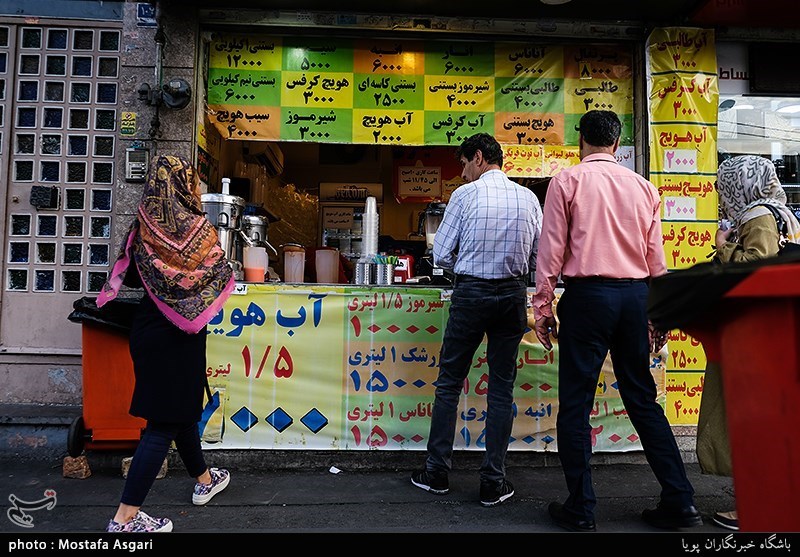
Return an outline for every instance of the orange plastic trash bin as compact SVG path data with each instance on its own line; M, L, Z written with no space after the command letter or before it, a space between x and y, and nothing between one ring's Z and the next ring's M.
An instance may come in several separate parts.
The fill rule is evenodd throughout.
M752 532L800 532L800 518L796 503L800 498L800 436L797 431L800 424L800 261L793 257L791 261L766 260L760 265L735 266L729 273L736 279L732 285L723 278L715 279L726 288L712 306L679 328L701 341L708 360L719 364L722 372L733 468L735 494L740 530ZM659 303L668 303L670 275L653 280L652 297L660 298ZM728 269L710 268L708 272L718 275L726 273ZM701 280L701 290L710 284Z
M98 450L114 450L132 448L137 445L146 424L145 420L131 416L128 412L134 385L133 366L129 350L129 332L130 321L138 301L115 300L102 308L97 308L93 298L83 298L74 303L75 310L68 319L82 324L82 358L83 400L82 415L75 419L69 429L67 445L69 455L77 458L85 449Z

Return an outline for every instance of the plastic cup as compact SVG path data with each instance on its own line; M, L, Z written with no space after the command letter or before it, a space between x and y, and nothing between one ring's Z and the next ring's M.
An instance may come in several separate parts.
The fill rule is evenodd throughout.
M377 204L375 196L371 196L366 198L365 207L365 214L377 214Z

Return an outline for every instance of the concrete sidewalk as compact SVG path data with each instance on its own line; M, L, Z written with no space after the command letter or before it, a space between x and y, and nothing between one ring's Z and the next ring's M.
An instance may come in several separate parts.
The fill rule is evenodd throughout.
M267 451L206 451L208 464L227 467L232 475L230 486L203 508L191 505L193 482L174 454L170 455L167 477L157 480L142 509L151 515L171 518L175 532L260 533L549 533L564 532L550 521L546 508L551 501L563 501L566 495L564 480L556 455L509 454L508 478L515 486L515 496L497 507L483 508L478 501L480 452L455 453L449 494L437 497L410 484L410 472L424 462L422 453L386 455L369 454L307 454L314 451L299 451L284 457ZM0 457L0 498L4 510L0 520L0 532L19 534L58 533L102 533L115 511L124 483L119 466L123 454L88 454L92 475L85 479L64 479L61 459L33 460ZM594 467L594 479L598 500L596 518L599 533L637 533L660 532L640 520L641 510L656 506L660 489L648 465L636 462L642 455L626 455L633 463L601 464ZM687 465L696 493L696 504L704 515L733 508L732 480L700 474L698 464ZM33 528L20 528L9 517L10 496L24 502L40 501L48 490L56 491L54 508L29 511ZM724 536L730 533L706 519L704 525L686 532ZM280 463L279 459L306 459L305 465L297 461ZM599 462L608 462L604 455L598 455ZM332 465L342 471L333 474Z

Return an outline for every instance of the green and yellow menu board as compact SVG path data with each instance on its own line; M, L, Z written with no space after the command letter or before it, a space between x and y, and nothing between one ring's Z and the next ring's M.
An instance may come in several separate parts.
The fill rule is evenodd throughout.
M228 34L215 36L210 44L207 81L208 119L224 139L268 140L393 145L457 145L476 132L492 133L502 145L522 147L522 157L533 152L554 161L571 158L578 141L577 122L590 109L616 110L624 122L622 145L633 145L633 119L632 60L629 48L622 45L565 46L522 43L347 39ZM564 155L550 152L572 146Z

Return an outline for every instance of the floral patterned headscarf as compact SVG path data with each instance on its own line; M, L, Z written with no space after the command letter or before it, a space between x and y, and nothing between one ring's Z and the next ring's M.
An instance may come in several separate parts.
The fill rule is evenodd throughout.
M147 294L170 321L188 333L197 333L217 314L232 291L235 283L231 269L221 248L216 230L203 213L197 176L191 164L182 158L162 155L154 158L134 221L109 278L103 287L97 299L98 308L117 296L132 260L136 266Z
M764 205L769 205L777 209L787 226L788 240L794 242L800 241L800 223L786 204L787 198L778 178L774 165L769 159L754 155L742 155L725 160L719 167L717 175L717 188L722 214L732 222L734 227L738 228L747 221L770 212Z

